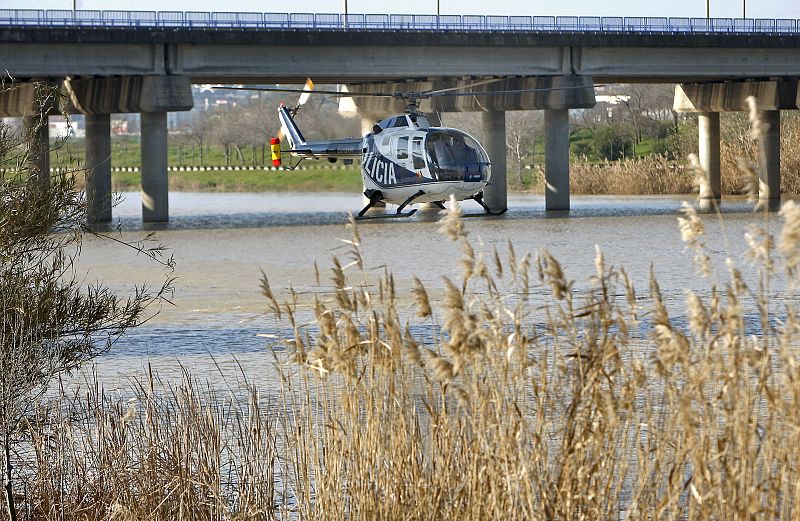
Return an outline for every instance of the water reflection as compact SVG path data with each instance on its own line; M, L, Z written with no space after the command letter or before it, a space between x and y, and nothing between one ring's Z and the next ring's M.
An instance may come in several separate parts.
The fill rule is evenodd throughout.
M174 308L168 305L152 323L122 338L109 355L98 361L100 371L118 377L138 371L150 363L180 377L181 362L213 379L221 366L234 372L246 367L267 375L273 361L260 334L286 335L266 314L266 305L257 283L263 269L277 295L287 295L291 287L300 297L301 307L309 314L314 295L329 287L331 256L346 257L347 211L358 211L361 202L359 194L208 194L174 193L170 197L171 219L156 235L175 254L177 283ZM570 213L545 213L543 196L517 194L509 197L509 213L499 217L469 219L466 224L476 251L491 261L495 247L504 260L511 240L518 257L546 248L560 260L577 293L585 292L594 273L595 244L604 249L607 265L624 266L642 295L646 295L651 264L657 276L666 302L677 318L683 316L687 288L707 294L710 284L691 270L691 255L680 240L676 219L684 197L574 197ZM359 225L368 272L378 277L385 267L393 271L400 295L407 294L414 276L421 278L434 300L441 299L442 276L457 277L460 249L437 232L438 211L422 210L411 218L386 221L367 221ZM726 280L725 257L739 261L749 282L755 282L755 270L742 261L746 245L742 238L748 226L757 222L775 234L781 223L777 214L754 214L746 201L725 200L721 217L704 215L708 244L721 280ZM83 245L81 264L88 271L87 280L101 279L120 291L129 291L134 284L158 279L158 267L106 241L89 238ZM130 239L143 235L139 194L125 194L115 213L123 238ZM399 301L400 314L410 317L415 307L408 297ZM415 332L429 339L439 331L430 323ZM549 293L546 287L533 286L534 299ZM478 212L478 205L467 201L465 211ZM316 279L314 263L319 266L320 282ZM774 287L776 297L786 288Z
M105 230L125 229L129 231L142 230L151 231L201 229L258 228L273 226L317 226L342 224L346 222L348 213L357 213L361 208L360 194L338 193L197 193L174 192L170 194L170 223L142 223L140 196L135 191L121 194L120 203L114 209L115 219ZM573 196L571 211L544 211L544 196L532 194L511 194L508 200L509 212L501 216L491 216L484 219L509 221L546 218L550 219L609 218L642 216L675 215L684 201L693 201L693 197L659 196ZM741 199L727 199L720 209L723 214L752 214L752 205ZM439 209L424 206L413 216L400 221L429 221L439 218ZM472 201L464 201L462 205L466 213L481 213L480 207ZM381 221L364 221L363 226L381 225ZM392 213L395 207L391 206L385 211Z

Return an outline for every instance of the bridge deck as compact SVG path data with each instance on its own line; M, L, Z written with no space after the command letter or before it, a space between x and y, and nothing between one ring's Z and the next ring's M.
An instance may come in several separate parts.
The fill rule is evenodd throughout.
M800 25L796 19L706 18L674 17L520 16L376 14L221 12L77 10L0 9L0 26L93 27L189 28L196 29L266 29L362 30L373 31L397 30L428 31L508 31L555 32L568 31L644 33L793 34L800 32Z
M417 15L223 13L104 11L0 10L0 61L9 74L18 79L103 76L184 75L196 83L234 82L239 83L302 82L308 77L328 84L439 78L586 75L600 82L684 82L713 80L786 78L800 76L800 32L797 20L709 19L702 18L453 16Z

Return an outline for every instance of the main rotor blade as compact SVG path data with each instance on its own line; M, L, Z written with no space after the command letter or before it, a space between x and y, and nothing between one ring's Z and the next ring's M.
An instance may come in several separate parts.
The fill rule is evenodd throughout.
M493 83L504 80L506 78L494 78L460 86L421 92L419 96L423 97L439 95L443 93L465 89L486 84Z
M400 93L396 94L386 93L357 93L336 91L324 90L317 90L309 91L304 89L288 88L284 88L278 87L274 88L252 87L254 88L244 87L235 87L215 86L211 89L220 90L255 91L260 92L281 92L307 94L319 94L343 97L373 97L398 98L404 95Z
M557 91L579 89L587 88L589 86L583 85L577 86L549 87L548 88L518 89L492 91L478 92L446 92L431 94L431 97L448 96L482 96L506 94L512 94L532 92L540 92ZM596 84L591 86L592 88L603 87L607 87L609 84Z
M457 92L465 89L497 82L505 78L495 78L466 85L435 90L418 92L412 91L389 93L378 92L374 93L364 93L321 90L308 90L308 86L303 89L278 87L273 88L255 87L235 87L215 86L211 89L246 91L299 93L302 97L317 94L339 97L364 98L387 98L413 100L418 100L444 96L486 96L506 94L515 94L531 92L542 92L570 90L588 88L584 85L557 87L549 87L526 89L513 89L493 91L473 92ZM608 86L608 84L594 84L592 88Z

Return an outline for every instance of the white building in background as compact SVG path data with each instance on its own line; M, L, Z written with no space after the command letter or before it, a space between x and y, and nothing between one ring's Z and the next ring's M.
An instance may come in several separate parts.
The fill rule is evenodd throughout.
M77 121L67 121L63 116L51 116L49 119L49 133L51 139L70 137L85 137L85 128Z

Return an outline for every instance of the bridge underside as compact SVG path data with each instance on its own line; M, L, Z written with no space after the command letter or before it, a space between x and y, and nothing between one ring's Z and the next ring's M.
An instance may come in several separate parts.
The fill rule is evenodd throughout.
M138 76L87 78L68 78L61 83L64 96L43 111L35 103L36 83L21 84L0 96L0 116L29 116L37 110L44 114L77 113L86 115L86 148L87 196L90 206L90 218L95 222L111 221L111 174L110 113L141 113L142 201L143 220L160 222L169 220L168 202L167 145L166 113L170 111L189 110L192 106L190 77L178 75L146 75ZM548 135L555 137L548 141L546 208L564 210L569 209L569 137L568 110L592 107L595 103L592 77L570 75L532 78L499 78L489 81L459 80L358 84L347 87L354 93L377 92L391 93L467 87L468 96L443 96L422 101L421 110L432 112L480 111L487 138L485 144L493 162L493 182L485 189L485 200L494 211L507 208L506 175L505 110L547 110ZM404 112L404 101L397 99L346 98L362 117L373 122L389 114ZM39 134L32 147L43 149L49 141L46 124L38 126ZM38 154L37 167L43 172L49 171L45 153Z
M139 112L142 116L142 209L144 221L168 221L167 128L167 111L188 110L192 107L190 80L185 76L151 75L119 78L66 79L62 86L67 96L44 105L36 103L38 84L20 84L0 95L0 116L24 116L26 128L37 129L31 141L31 158L39 175L50 170L45 146L48 142L47 125L37 121L37 114L50 115L68 112L86 114L86 144L87 196L92 220L102 222L111 220L111 174L110 113ZM568 210L570 206L569 187L569 110L594 106L593 77L572 75L558 77L510 78L484 83L470 79L371 83L346 86L353 93L389 93L434 90L468 86L469 96L439 97L422 101L420 109L431 112L480 111L486 136L485 145L493 163L493 183L486 188L486 202L495 210L506 208L505 141L505 110L545 110L546 155L545 164L547 210ZM701 199L707 207L720 201L719 112L750 110L748 98L755 99L762 129L759 195L765 208L776 209L780 202L780 110L794 110L800 107L798 81L782 79L765 81L684 83L676 87L674 110L698 113L700 162L705 174L701 187ZM404 102L397 98L342 98L342 106L354 109L367 123L404 110ZM503 93L487 97L486 92Z

